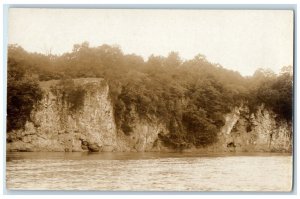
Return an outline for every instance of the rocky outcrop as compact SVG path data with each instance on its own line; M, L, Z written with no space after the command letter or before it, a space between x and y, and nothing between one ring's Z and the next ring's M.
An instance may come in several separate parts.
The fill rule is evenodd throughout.
M225 116L226 123L221 130L218 137L219 141L216 145L225 151L232 151L255 152L290 152L292 149L292 125L282 120L278 120L273 112L264 108L263 104L258 109L256 113L250 113L248 108L246 107L235 108L233 112Z
M168 134L168 130L165 124L155 118L144 120L138 117L133 106L132 113L134 119L131 123L132 131L130 134L124 134L121 130L116 128L112 104L109 97L109 88L107 84L103 79L91 78L74 80L75 85L80 85L84 92L83 104L81 108L75 111L70 111L69 106L64 97L64 92L54 89L59 82L54 80L40 83L45 95L42 100L35 108L32 112L30 120L25 124L25 129L12 131L7 133L7 151L89 151L93 152L104 151L171 151L172 149L165 146L159 137L159 134ZM246 105L236 108L230 113L224 116L225 120L225 124L218 134L218 142L209 147L201 148L190 148L185 151L212 152L246 151L251 152L288 152L292 150L292 125L284 121L276 119L276 115L262 106L258 108L257 112L251 114Z
M149 118L146 120L139 117L135 106L132 106L131 109L130 114L132 121L130 122L131 132L126 135L124 133L121 129L118 129L118 144L123 151L134 151L138 152L145 151L168 151L169 149L163 145L159 138L158 134L162 133L165 134L169 133L168 128L167 130L166 124L154 117Z
M74 79L75 85L81 85L85 92L83 105L81 109L75 112L70 112L68 104L63 98L63 93L59 92L53 92L53 88L58 84L58 81L54 81L40 82L44 92L44 96L42 100L32 112L30 120L26 124L24 130L19 130L7 133L7 150L12 151L82 151L86 150L95 151L111 151L118 150L116 129L113 114L113 108L108 96L109 89L104 80L100 79L87 78L89 79Z
M125 151L133 151L137 152L148 151L168 151L168 148L164 147L163 143L159 140L158 135L159 133L167 131L165 126L161 123L157 122L148 122L142 121L138 123L135 123L135 127L134 125L133 130L128 136L123 133L124 132L119 131L118 135L120 147L121 148Z
M68 152L75 151L89 151L93 152L106 151L160 151L165 148L158 139L158 133L162 132L166 132L165 126L158 121L148 121L140 120L137 116L133 126L133 131L130 135L126 135L121 131L116 129L112 104L109 98L109 88L103 79L91 78L86 79L74 79L75 85L80 85L84 91L84 100L82 108L76 111L69 111L69 106L64 97L62 91L54 89L60 81L53 81L41 82L41 87L43 88L44 96L42 100L35 108L31 115L30 121L26 121L25 129L12 131L7 133L7 151L64 151Z

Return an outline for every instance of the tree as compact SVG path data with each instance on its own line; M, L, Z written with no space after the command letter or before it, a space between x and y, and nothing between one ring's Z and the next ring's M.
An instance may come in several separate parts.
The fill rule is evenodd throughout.
M9 46L8 66L7 87L7 131L24 128L26 121L30 121L30 114L34 107L37 103L42 97L42 91L38 84L37 79L35 79L31 73L27 71L30 67L26 68L26 59L27 53L21 48L17 46Z

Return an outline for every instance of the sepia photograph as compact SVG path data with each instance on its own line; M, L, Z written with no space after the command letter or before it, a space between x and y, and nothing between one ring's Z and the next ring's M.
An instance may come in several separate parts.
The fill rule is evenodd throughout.
M294 59L294 11L286 9L180 9L46 8L8 8L8 27L7 43L6 89L5 188L9 191L143 191L152 192L157 191L172 192L179 191L202 192L266 192L287 193L293 191L294 117L293 101Z

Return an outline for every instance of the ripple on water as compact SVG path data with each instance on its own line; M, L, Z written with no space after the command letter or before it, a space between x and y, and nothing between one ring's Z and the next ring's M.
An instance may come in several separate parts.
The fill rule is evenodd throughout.
M290 191L292 184L292 156L232 156L210 157L174 157L144 158L121 159L119 154L118 158L99 159L95 158L91 159L87 158L68 159L64 158L46 159L36 159L32 158L16 159L7 162L7 186L9 189L36 190L132 190L149 191L153 190L168 191ZM130 156L126 153L126 157Z

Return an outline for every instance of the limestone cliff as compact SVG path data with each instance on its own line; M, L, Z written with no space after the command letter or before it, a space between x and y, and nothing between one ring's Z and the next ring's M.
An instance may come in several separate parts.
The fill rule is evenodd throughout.
M19 130L7 133L8 137L7 149L11 151L80 151L84 150L97 151L110 151L117 150L116 133L116 129L113 114L112 104L110 102L108 93L109 91L108 86L102 79L75 79L74 82L81 85L85 92L84 97L84 103L81 110L72 113L68 111L68 105L62 97L63 93L54 94L52 89L59 81L54 81L40 82L44 92L44 96L42 100L32 112L30 120L26 124L24 130Z
M244 107L236 108L232 113L225 115L226 122L224 126L218 136L219 140L217 145L227 151L266 152L290 152L292 149L292 125L287 122L283 120L278 119L272 111L268 110L262 105L258 109L255 113L250 113L248 107Z
M128 135L124 134L121 130L116 127L113 111L113 107L109 95L109 88L107 84L103 79L91 78L74 80L75 85L80 85L84 92L83 104L81 108L75 111L70 111L68 103L66 103L63 92L58 90L53 89L60 81L54 81L40 82L44 92L44 97L34 109L31 114L30 121L26 122L25 129L12 131L7 133L7 150L10 151L170 151L171 149L166 147L159 138L158 134L162 132L167 135L168 131L166 124L154 118L146 121L136 116L132 122L132 132ZM270 152L268 151L284 152L291 151L292 147L292 125L285 122L276 120L276 115L262 106L254 113L250 113L247 107L243 106L235 109L230 113L224 116L225 120L225 124L218 134L218 142L211 146L205 148L191 149L186 150L209 152L246 151L250 152L263 151ZM133 115L137 115L133 107Z
M140 118L139 117L136 110L137 107L133 106L132 105L130 114L132 119L130 123L132 130L129 135L125 135L121 129L118 129L118 141L120 148L124 151L135 151L139 152L144 151L168 151L169 149L163 145L163 143L158 139L158 134L163 132L168 134L168 130L166 124L154 117L150 118L147 120Z

